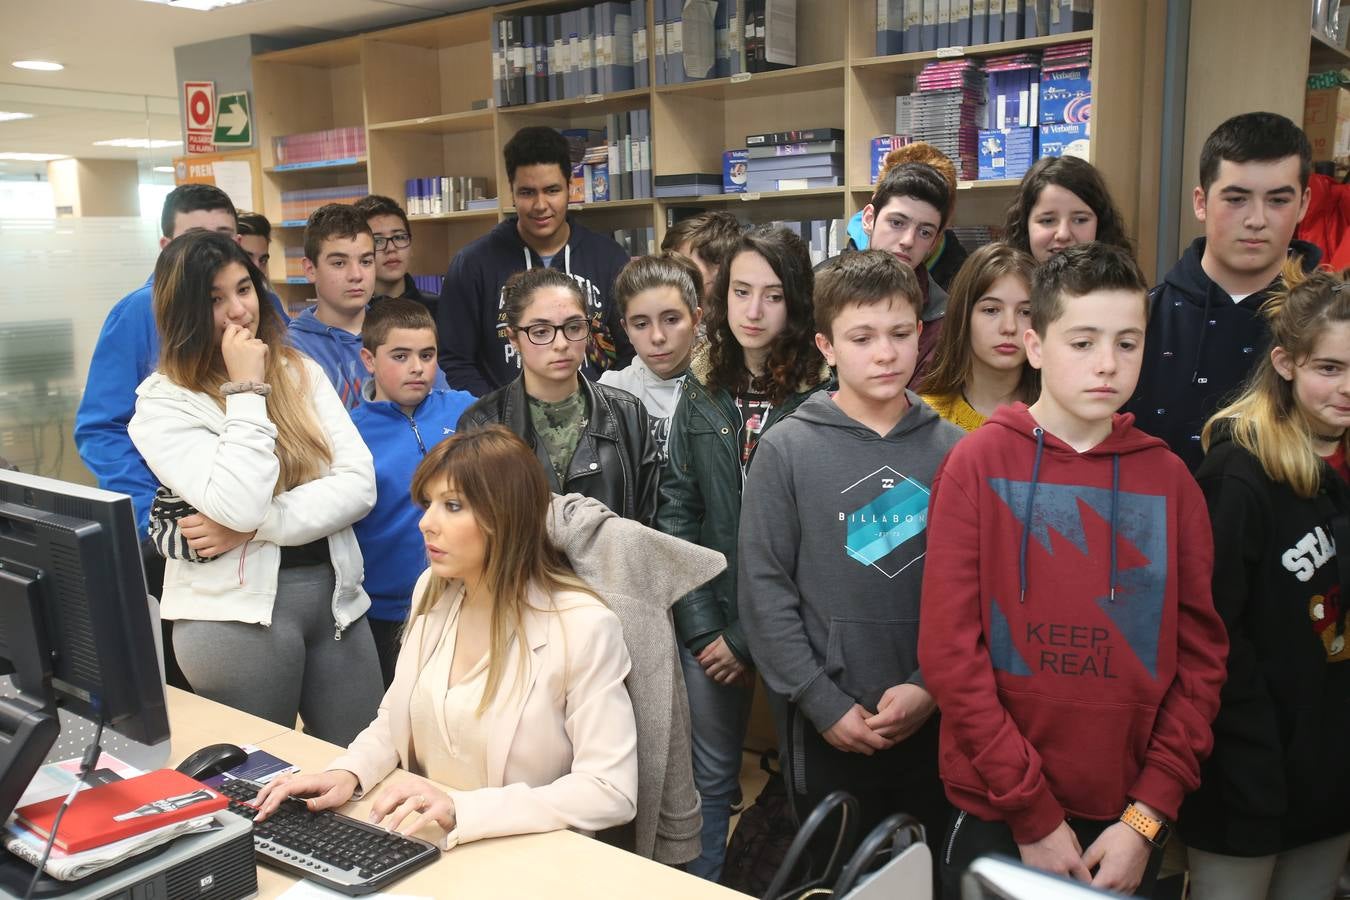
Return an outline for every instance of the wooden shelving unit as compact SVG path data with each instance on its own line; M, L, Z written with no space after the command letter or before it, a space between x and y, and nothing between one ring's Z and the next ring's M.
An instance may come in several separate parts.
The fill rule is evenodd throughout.
M1309 71L1314 72L1332 70L1350 67L1350 52L1345 48L1334 45L1316 31L1311 31L1309 45Z
M368 181L371 191L403 199L406 179L441 174L481 176L500 207L416 217L412 271L442 272L455 252L512 212L500 148L523 125L603 128L605 114L650 109L653 175L721 171L723 150L743 145L746 133L829 126L846 130L846 188L616 201L572 207L591 228L653 227L659 241L670 207L727 208L756 221L791 218L846 218L865 205L870 194L869 139L894 131L894 96L912 89L914 77L926 63L956 55L987 57L1082 40L1093 40L1094 103L1091 154L1138 238L1141 187L1158 167L1157 128L1150 126L1148 56L1157 0L1097 0L1091 31L942 51L875 57L875 0L799 0L797 68L673 85L659 85L614 93L503 108L481 108L492 96L491 38L495 15L552 11L587 5L581 0L524 0L254 58L255 101L265 174L265 214L279 222L281 189ZM294 169L275 167L270 146L274 136L350 125L366 127L367 156L338 167ZM968 224L1001 224L1017 182L963 182L959 187L956 221ZM300 235L287 229L282 240L295 243ZM647 22L655 21L649 0Z

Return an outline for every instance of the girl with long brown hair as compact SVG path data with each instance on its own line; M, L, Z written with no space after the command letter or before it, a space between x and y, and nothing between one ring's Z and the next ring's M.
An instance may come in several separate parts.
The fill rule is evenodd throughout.
M375 817L408 834L433 821L447 832L447 846L490 837L572 828L591 832L627 823L635 815L638 777L636 722L625 683L631 664L618 618L575 574L546 531L551 492L543 469L524 442L500 424L459 432L431 449L413 476L412 496L426 510L419 524L431 565L419 581L394 680L373 722L324 773L279 780L259 795L261 821L288 795L308 796L311 809L339 807L360 789L367 792L399 766L450 788L446 792L419 778L404 778L383 789L374 804Z
M707 345L695 352L682 396L672 418L656 528L726 555L728 570L676 603L675 619L693 722L694 774L703 801L703 853L688 870L716 882L722 869L731 800L738 789L741 754L753 684L752 661L737 609L736 560L742 488L760 438L830 378L815 341L813 302L814 277L807 247L799 236L782 227L758 226L742 236L729 262L721 271L714 294L707 307Z
M136 410L128 428L133 443L161 484L195 511L177 520L186 545L166 560L161 615L175 622L172 639L179 662L195 692L290 727L300 714L308 731L328 741L347 742L368 722L378 704L382 684L373 640L364 616L370 600L361 588L363 561L350 526L374 505L375 483L371 456L321 368L285 344L285 325L266 296L261 274L231 237L196 230L178 237L165 248L156 265L153 302L162 347L158 368L138 387Z
M998 406L1019 401L1031 404L1036 398L1039 374L1027 363L1023 335L1030 326L1030 282L1035 263L1030 256L1005 243L993 243L980 248L969 256L953 281L947 307L946 322L935 352L935 364L920 386L921 397L941 416L969 432L983 423Z

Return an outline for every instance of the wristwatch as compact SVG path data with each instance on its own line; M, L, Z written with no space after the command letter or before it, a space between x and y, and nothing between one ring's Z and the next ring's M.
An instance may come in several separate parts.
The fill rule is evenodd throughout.
M1134 829L1152 845L1158 848L1162 848L1170 836L1171 826L1167 821L1150 815L1139 808L1135 803L1130 802L1120 817L1120 821Z
M251 392L267 398L273 388L269 383L248 381L238 382L231 381L221 384L221 395L228 396L235 394Z

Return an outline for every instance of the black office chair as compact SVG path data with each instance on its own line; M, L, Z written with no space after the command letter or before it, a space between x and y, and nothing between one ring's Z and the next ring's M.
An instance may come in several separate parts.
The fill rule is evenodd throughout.
M845 854L854 843L860 812L856 798L844 791L834 791L825 797L803 821L773 879L763 896L765 900L796 900L811 892L832 889L844 863ZM812 851L829 845L829 855L822 868L811 856ZM827 840L830 833L824 829L835 820L832 843ZM788 883L798 876L798 869L804 869L799 882L789 888Z

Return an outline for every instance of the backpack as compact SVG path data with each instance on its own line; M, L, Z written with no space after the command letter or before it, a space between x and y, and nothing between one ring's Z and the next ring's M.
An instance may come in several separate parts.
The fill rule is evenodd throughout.
M742 813L728 844L720 884L755 897L761 897L772 882L798 830L781 772L772 764L778 753L771 749L761 756L760 767L770 775L769 779L753 803Z

